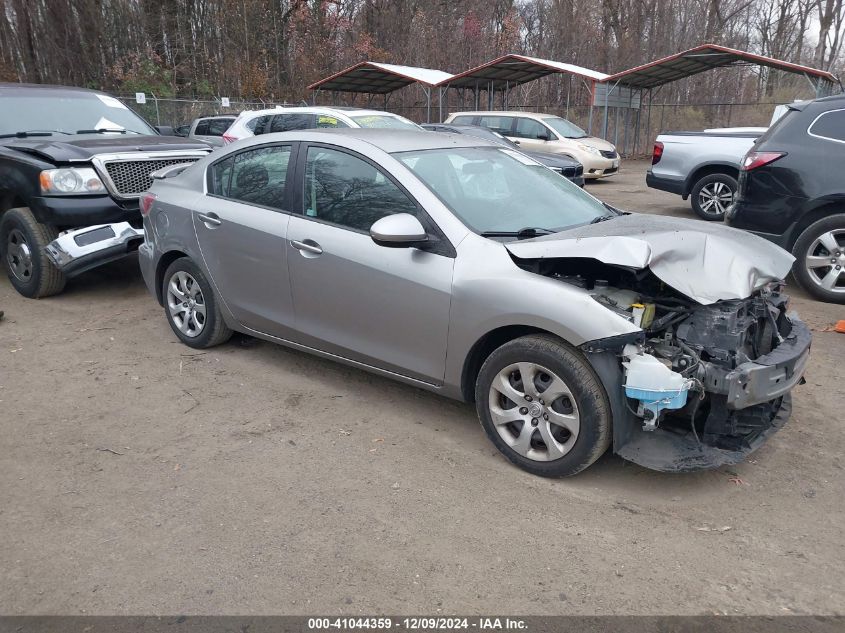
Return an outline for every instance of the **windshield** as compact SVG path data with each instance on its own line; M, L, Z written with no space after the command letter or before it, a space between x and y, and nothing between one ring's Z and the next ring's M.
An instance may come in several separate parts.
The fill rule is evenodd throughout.
M543 122L563 137L575 139L578 138L583 138L587 136L586 132L576 125L565 119L558 117L543 118Z
M603 204L563 177L513 150L493 147L471 147L427 150L397 153L395 157L414 172L469 228L478 233L505 232L517 232L527 227L539 230L557 231L594 221L610 213Z
M78 91L21 91L13 90L0 90L0 135L21 132L50 132L56 134L76 134L81 131L110 130L149 135L156 133L147 123L118 100L108 95Z
M421 128L413 122L402 117L388 114L368 114L366 115L350 116L351 119L362 128L386 128L397 129L420 130Z

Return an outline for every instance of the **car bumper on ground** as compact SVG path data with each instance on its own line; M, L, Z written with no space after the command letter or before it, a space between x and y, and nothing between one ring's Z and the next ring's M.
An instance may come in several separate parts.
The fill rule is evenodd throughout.
M136 229L127 222L121 222L110 224L100 224L66 232L46 246L46 254L51 261L60 271L69 276L74 276L101 265L121 258L137 250L143 239L143 230Z

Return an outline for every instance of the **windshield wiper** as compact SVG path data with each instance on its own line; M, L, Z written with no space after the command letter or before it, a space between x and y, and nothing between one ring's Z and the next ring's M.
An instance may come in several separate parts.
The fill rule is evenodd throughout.
M68 135L71 133L61 130L32 130L28 131L20 131L12 133L0 134L0 138L16 138L39 137L44 137L51 136L55 133L59 133Z
M480 233L484 237L515 237L518 239L527 239L543 235L548 235L556 232L547 228L537 227L526 227L516 231L487 231Z
M128 130L124 129L96 128L98 129L89 129L77 130L76 134L96 134L113 133L126 134Z

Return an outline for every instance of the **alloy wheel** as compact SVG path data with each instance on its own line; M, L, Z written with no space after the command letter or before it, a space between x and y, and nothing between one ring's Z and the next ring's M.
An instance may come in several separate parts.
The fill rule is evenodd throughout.
M520 455L536 461L551 461L561 458L571 450L577 439L580 427L580 416L574 396L565 382L558 376L541 365L529 362L510 364L497 374L489 390L489 411L495 429L504 442Z
M185 336L192 338L201 335L206 323L206 303L200 286L196 279L189 273L184 271L176 271L170 278L167 288L167 305L170 316L176 326Z
M12 273L17 279L23 282L28 282L32 279L33 265L32 254L29 246L22 232L18 229L12 229L8 235L6 247L6 254L7 262Z
M702 187L698 194L698 200L701 210L708 215L717 216L724 215L733 201L734 193L730 187L723 182L717 181L706 184Z
M816 284L827 291L839 293L845 293L845 255L845 229L824 232L814 240L806 254L804 263L810 279Z

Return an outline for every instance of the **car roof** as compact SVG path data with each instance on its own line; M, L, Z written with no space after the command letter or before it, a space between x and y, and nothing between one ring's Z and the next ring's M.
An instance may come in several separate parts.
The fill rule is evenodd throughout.
M247 110L242 113L245 115L257 115L261 116L269 114L301 113L305 114L334 113L339 113L347 116L351 116L350 111L356 116L361 114L368 115L383 115L400 117L400 115L380 110L343 107L321 106L278 106L272 109L256 110Z
M0 82L0 89L10 89L23 92L49 91L62 92L80 92L94 94L108 94L103 92L80 87L66 86L47 84L32 84L8 82Z
M267 143L276 140L298 140L331 142L332 138L343 137L352 138L367 143L388 153L458 147L467 147L486 146L501 148L500 144L469 135L418 130L407 130L376 128L319 128L306 130L266 134L253 137L253 144Z
M464 116L468 115L475 116L517 116L541 119L542 118L562 118L557 115L548 113L544 113L520 111L470 111L464 112L462 111L453 113L449 116Z

